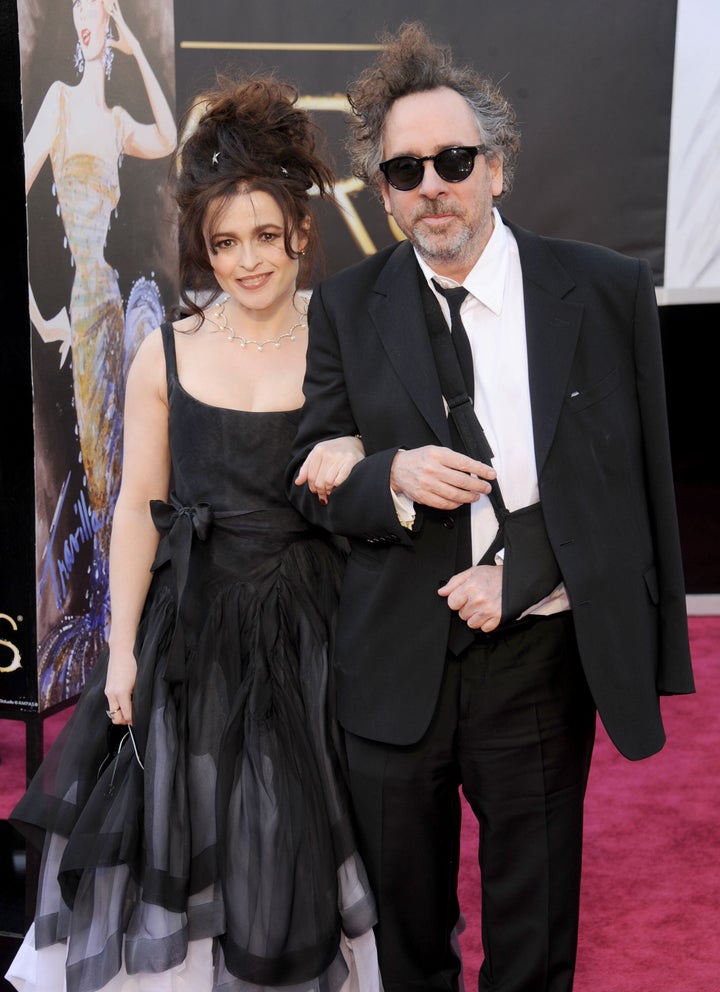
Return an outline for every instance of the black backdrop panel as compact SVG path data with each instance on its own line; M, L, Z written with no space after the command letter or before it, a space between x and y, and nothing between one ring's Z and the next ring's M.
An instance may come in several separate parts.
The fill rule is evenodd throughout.
M211 82L216 68L272 69L297 84L303 96L343 98L348 83L374 58L374 51L354 50L349 46L376 45L381 29L395 30L405 19L423 20L438 41L449 43L459 60L472 62L501 86L517 110L524 140L513 193L503 208L507 216L523 226L548 234L593 241L651 261L657 285L662 285L676 3L671 0L509 0L505 3L368 0L352 5L313 0L292 3L273 0L240 9L236 4L201 4L175 0L178 109L184 108L194 92ZM365 249L335 218L321 218L327 251L333 270L356 260ZM365 191L351 196L374 247L380 247L393 237L378 203ZM331 140L339 176L348 176L348 166L341 146L344 129L340 98L337 109L317 113Z
M0 369L0 711L34 711L37 706L37 683L35 669L35 599L33 470L32 387L30 368L30 339L27 312L27 273L22 132L17 14L14 3L0 6L0 63L3 67L3 84L0 88L0 107L4 123L0 175L4 196L3 211L5 256L0 281L0 311L5 322Z

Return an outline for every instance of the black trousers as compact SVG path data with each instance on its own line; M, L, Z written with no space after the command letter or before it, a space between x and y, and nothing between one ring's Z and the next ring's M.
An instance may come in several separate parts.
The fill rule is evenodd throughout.
M460 965L450 940L459 915L457 892L461 814L459 786L479 821L484 961L479 980L480 992L571 992L577 944L582 842L583 804L595 735L595 709L580 664L570 613L529 619L500 632L481 636L458 660L449 656L436 711L426 735L415 745L399 747L347 735L347 756L361 849L380 910L376 935L385 992L457 989Z

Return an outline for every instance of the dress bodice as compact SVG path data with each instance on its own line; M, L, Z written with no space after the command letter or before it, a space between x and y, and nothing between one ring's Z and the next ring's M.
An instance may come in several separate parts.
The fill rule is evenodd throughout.
M112 117L114 145L112 154L104 156L87 152L73 153L68 150L68 135L72 124L70 108L71 103L70 88L61 85L58 92L57 124L55 136L50 148L54 185L69 246L77 267L95 264L104 264L104 247L112 212L118 205L120 190L118 166L125 140L126 117L119 106L109 110Z
M197 399L184 389L177 376L172 325L163 325L167 370L170 448L173 471L171 487L178 502L186 506L209 503L215 513L284 510L296 528L303 520L286 498L285 475L301 411L250 412L213 406Z

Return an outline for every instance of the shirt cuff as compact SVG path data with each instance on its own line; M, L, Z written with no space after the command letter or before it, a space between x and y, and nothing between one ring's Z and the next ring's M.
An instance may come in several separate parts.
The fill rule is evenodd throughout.
M406 496L397 494L391 488L391 494L398 518L399 522L403 528L411 530L414 524L415 516L414 502Z

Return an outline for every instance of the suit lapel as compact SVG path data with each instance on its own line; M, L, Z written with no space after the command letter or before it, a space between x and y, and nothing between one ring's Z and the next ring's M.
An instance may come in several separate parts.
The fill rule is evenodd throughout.
M449 430L419 290L417 263L410 243L406 241L399 244L383 269L374 287L374 292L369 305L369 314L391 362L416 406L441 444L450 445Z
M540 476L551 445L564 399L583 314L583 306L568 302L562 298L575 287L574 280L560 264L543 239L506 222L516 236L522 268L530 392L537 471Z
M564 398L583 313L583 306L568 302L563 298L575 287L574 280L560 264L543 239L506 221L516 237L522 266L530 393L537 473L541 473L553 439ZM441 444L450 445L448 424L419 292L418 267L410 243L406 241L398 245L377 279L369 306L369 314L391 362L413 401Z

